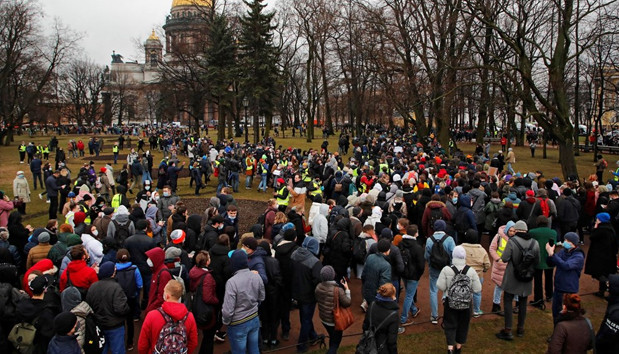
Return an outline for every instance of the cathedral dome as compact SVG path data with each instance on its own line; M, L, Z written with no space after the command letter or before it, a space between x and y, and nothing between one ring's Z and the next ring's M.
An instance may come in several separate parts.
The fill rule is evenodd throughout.
M173 0L172 4L172 8L178 7L181 6L193 6L208 7L212 6L212 4L210 0Z

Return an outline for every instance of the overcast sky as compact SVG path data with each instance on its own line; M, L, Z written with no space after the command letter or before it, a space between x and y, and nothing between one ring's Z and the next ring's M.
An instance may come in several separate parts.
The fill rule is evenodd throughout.
M59 18L61 22L84 36L80 44L84 51L84 55L99 64L105 65L111 62L111 55L113 50L123 55L126 60L138 60L143 63L143 54L136 46L136 40L143 42L148 38L153 28L160 30L170 9L173 0L41 0L40 3L46 16L45 21L46 26L53 22L53 18Z

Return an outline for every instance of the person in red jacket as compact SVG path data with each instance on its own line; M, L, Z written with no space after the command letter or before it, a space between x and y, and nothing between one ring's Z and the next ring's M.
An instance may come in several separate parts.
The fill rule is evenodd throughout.
M164 265L165 255L164 250L158 247L156 247L144 253L148 256L147 263L152 270L152 276L150 288L148 305L146 309L146 314L150 311L158 308L162 305L165 286L172 277L165 264Z
M161 311L165 312L173 321L180 321L187 316L183 323L186 329L187 336L186 341L187 353L193 353L198 345L197 326L193 314L188 312L187 308L184 304L180 302L183 290L183 285L179 282L175 280L170 280L165 284L163 296L165 300L161 306L152 311L148 312L142 325L138 343L138 354L149 354L155 352L156 343L163 328L166 323L164 316Z
M70 279L71 285L84 290L88 289L93 284L98 281L97 271L93 268L88 266L87 261L89 257L87 250L83 245L76 245L71 248L70 255L71 260L66 269L62 274L60 278L60 289L61 293L68 285L67 284L68 276Z

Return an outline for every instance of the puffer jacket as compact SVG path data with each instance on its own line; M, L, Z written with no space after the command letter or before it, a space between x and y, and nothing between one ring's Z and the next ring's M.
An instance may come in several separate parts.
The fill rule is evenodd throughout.
M127 302L127 298L120 284L118 284L114 278L107 278L99 281L92 285L86 297L86 302L91 306L98 324L101 329L105 330L117 328L125 324L125 316L129 313L130 309Z
M320 204L318 212L315 216L313 220L312 229L312 234L321 244L326 242L328 233L328 221L327 219L329 211L329 206L326 204Z
M338 284L334 281L325 281L327 282L322 282L317 285L315 291L315 295L318 306L320 319L324 324L332 326L334 325L333 311L335 306L334 297L336 288L338 292L339 302L340 307L347 308L351 306L351 301L350 290L345 290L338 286Z
M499 247L499 243L503 243L498 239L504 240L506 246L506 242L510 238L504 233L505 225L500 226L497 234L492 240L489 246L489 255L492 260L492 264L491 279L496 285L501 286L503 278L507 264L502 262L497 262L501 257L497 252Z
M86 301L82 301L75 307L70 311L77 317L77 321L79 324L79 329L75 333L77 336L77 340L81 348L83 348L85 338L86 322L86 318L88 315L93 313L93 311Z

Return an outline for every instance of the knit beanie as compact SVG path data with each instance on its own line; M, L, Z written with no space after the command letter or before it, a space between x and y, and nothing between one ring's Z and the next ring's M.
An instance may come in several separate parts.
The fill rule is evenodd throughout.
M242 250L237 250L232 253L230 259L232 271L234 273L242 269L244 269L248 268L248 261L247 254Z
M70 312L63 312L59 314L54 318L54 329L57 335L65 336L74 328L77 321L76 315Z
M328 281L332 281L334 280L336 275L333 267L329 265L325 266L323 266L320 272L320 277L322 282Z

